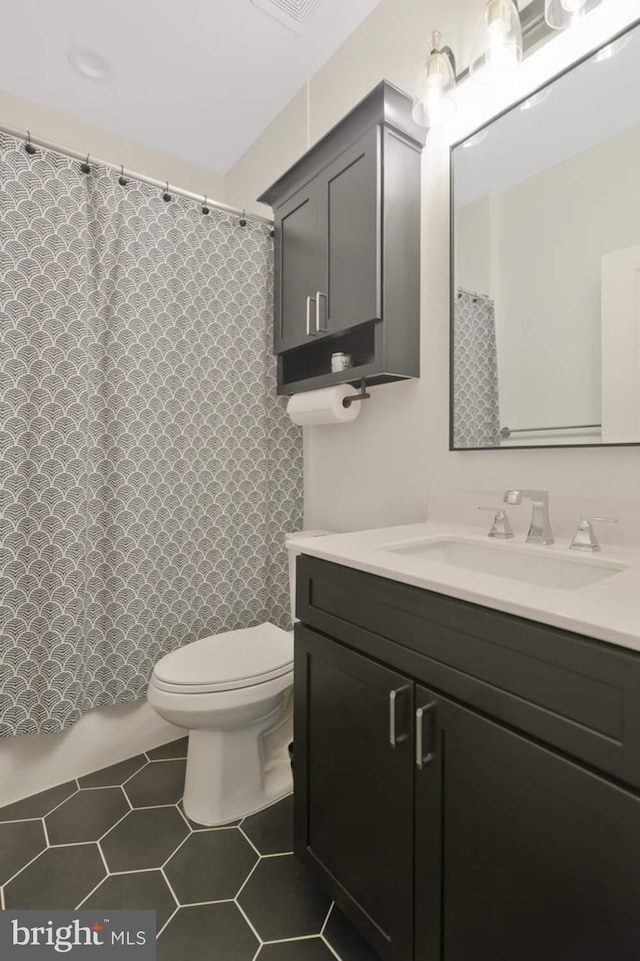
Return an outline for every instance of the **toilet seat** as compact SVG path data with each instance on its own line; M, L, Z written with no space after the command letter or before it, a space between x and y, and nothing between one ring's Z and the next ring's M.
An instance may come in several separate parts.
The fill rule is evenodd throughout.
M184 694L211 693L236 690L264 683L293 672L293 634L284 631L272 624L267 623L255 627L227 632L203 638L176 650L162 658L156 665L153 673L152 684L160 690Z

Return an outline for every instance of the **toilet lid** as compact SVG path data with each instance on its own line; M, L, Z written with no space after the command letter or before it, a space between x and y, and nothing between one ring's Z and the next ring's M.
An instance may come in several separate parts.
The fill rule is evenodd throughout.
M154 667L154 678L164 684L188 688L200 692L230 690L264 682L279 677L293 669L293 635L271 624L267 623L255 627L227 632L203 638L176 650L165 656Z

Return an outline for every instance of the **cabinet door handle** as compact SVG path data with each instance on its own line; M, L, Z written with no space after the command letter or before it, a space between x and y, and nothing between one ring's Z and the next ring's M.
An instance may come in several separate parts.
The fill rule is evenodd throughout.
M433 701L426 705L417 709L416 714L416 765L421 770L435 759L436 755L435 742L436 728L435 723L437 702ZM429 723L429 748L426 754L424 752L424 725L425 715Z
M390 691L389 696L389 741L392 748L396 748L397 744L407 738L407 734L397 736L397 728L396 705L398 696L405 692L409 691L411 685L406 685L400 688Z
M315 332L311 328L311 304L312 302L316 303L316 326L317 324L317 301L313 298L311 296L307 296L306 301L306 330L307 336L315 336Z
M328 332L328 326L322 327L320 325L320 304L322 299L328 302L327 294L317 290L315 297L315 334ZM327 319L327 325L328 323L328 317Z

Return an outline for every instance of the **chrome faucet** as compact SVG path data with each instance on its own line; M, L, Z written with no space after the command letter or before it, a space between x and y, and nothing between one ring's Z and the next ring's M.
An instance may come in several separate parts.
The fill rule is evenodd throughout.
M549 495L547 491L539 490L507 490L504 495L504 502L511 505L520 505L524 499L530 499L533 504L533 509L530 527L526 539L527 543L549 545L555 543L550 523L549 506Z

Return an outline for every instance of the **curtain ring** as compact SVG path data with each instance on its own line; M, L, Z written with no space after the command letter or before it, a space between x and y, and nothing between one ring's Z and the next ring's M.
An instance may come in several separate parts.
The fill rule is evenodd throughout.
M210 211L210 209L208 205L207 204L207 197L208 196L204 195L204 201L202 206L201 211L203 215L209 215Z
M127 185L128 181L126 177L124 175L124 167L121 163L121 173L118 182L123 187Z
M80 164L80 169L83 174L89 174L91 170L89 159L90 154L87 154L86 158L87 159Z
M31 135L29 130L27 130L27 138L26 142L24 146L25 151L30 155L36 154L36 148L31 142Z
M243 207L242 214L238 220L239 226L244 227L246 227L247 223L247 220L245 214L245 210Z
M167 202L171 201L172 197L169 191L169 184L167 180L162 196L163 201Z

